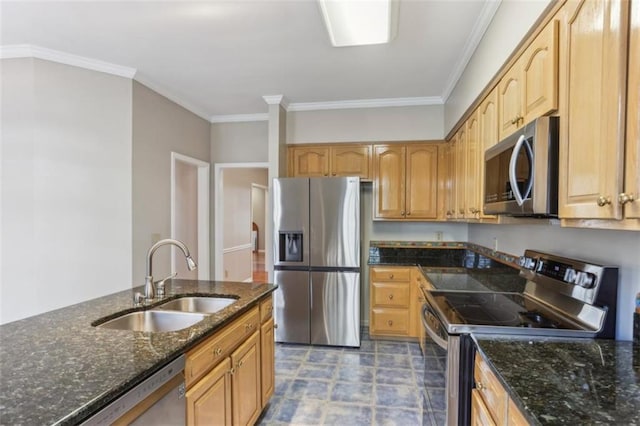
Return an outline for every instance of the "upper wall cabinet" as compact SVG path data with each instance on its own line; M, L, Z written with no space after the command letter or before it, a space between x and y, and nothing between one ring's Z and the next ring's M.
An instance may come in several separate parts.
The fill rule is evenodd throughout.
M480 165L481 158L480 129L480 125L478 117L478 113L476 110L469 118L466 123L467 131L466 156L466 166L465 199L466 209L463 216L472 219L479 219L481 211L480 192L481 192Z
M373 157L374 181L373 191L374 197L374 219L379 220L390 219L419 220L438 219L438 144L399 144L375 145Z
M627 42L629 2L625 1L584 0L568 2L561 11L563 19L562 48L565 53L561 59L561 83L562 87L560 137L559 216L564 219L622 219L623 207L618 197L623 194L625 118L625 104L627 71ZM635 167L635 175L629 179L637 184L637 162L629 159L628 166ZM637 111L638 91L637 86L631 96L637 104L630 109ZM637 146L637 134L631 143ZM632 70L637 79L638 67ZM632 120L638 121L637 115Z
M485 172L484 167L484 152L493 146L498 143L498 120L497 116L498 108L498 97L497 90L493 89L490 93L483 101L478 108L479 134L480 149L479 158L480 169L479 172L480 180L479 184L480 188L480 218L485 219L495 220L497 216L487 215L483 211L484 199L484 176Z
M333 145L324 144L320 145L309 145L289 146L288 150L289 164L289 177L317 177L340 176L358 176L365 181L371 180L371 144L339 144Z
M625 157L625 175L624 192L618 195L618 202L622 204L624 217L636 219L640 219L640 91L640 1L631 2L631 9L628 68L627 113L627 131Z
M499 129L499 139L502 139L537 117L547 114L556 110L558 106L558 21L553 19L533 41L504 76L498 85L499 105L498 115Z

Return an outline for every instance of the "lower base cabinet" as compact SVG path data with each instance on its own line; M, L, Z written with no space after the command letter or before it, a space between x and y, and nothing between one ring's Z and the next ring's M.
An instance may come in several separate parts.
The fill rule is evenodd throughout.
M273 393L275 381L275 361L274 324L272 316L272 296L267 296L260 305L253 308L187 353L185 370L187 426L217 425L242 426L254 424Z

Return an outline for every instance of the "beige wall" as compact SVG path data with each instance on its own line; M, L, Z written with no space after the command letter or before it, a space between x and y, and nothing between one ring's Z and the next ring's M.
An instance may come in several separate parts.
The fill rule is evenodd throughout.
M443 116L444 110L442 105L430 106L370 108L292 112L287 113L287 143L355 142L362 141L368 142L398 140L419 140L442 139L444 135L443 127L444 121Z
M197 116L138 82L133 82L133 89L133 271L133 285L144 284L146 253L154 241L154 234L162 238L170 238L171 210L170 201L171 151L176 152L206 162L210 162L210 123ZM154 256L154 277L161 278L170 273L170 248L162 247Z
M251 260L252 247L251 242L251 219L252 209L251 200L253 183L266 186L268 172L266 168L259 169L253 168L229 168L222 171L222 179L223 203L222 209L223 219L223 277L228 280L241 281L251 278L252 265Z
M5 59L0 62L1 71L1 198L0 207L2 246L0 253L0 322L5 323L125 289L131 287L131 97L132 89L131 80L102 73L36 59Z
M215 123L211 124L211 163L217 163L252 162L264 162L268 161L268 121L256 121L254 122L224 123Z

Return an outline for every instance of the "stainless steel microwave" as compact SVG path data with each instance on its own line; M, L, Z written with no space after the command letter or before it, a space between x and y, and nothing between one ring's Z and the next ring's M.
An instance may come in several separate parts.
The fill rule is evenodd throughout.
M488 214L501 214L515 216L557 217L558 209L558 117L540 117L525 125L524 128L509 136L494 146L486 150L484 158L485 184L484 212Z

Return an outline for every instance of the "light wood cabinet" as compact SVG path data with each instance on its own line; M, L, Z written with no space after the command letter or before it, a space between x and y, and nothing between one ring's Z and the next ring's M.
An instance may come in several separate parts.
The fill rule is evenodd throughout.
M499 142L498 131L498 119L497 115L498 109L498 98L497 89L493 89L490 93L483 101L478 108L478 119L480 127L479 132L480 154L480 158L479 162L480 166L479 174L480 178L480 215L481 219L491 221L496 221L497 217L493 215L484 214L484 207L485 191L484 184L485 180L484 159L484 152L495 145Z
M626 91L627 39L629 2L593 0L574 1L570 0L561 11L562 23L562 38L561 76L562 96L561 103L559 197L559 217L567 219L623 219L623 207L618 201L618 195L623 192L624 165L625 105L621 100L625 98Z
M624 190L618 197L618 202L623 205L623 214L625 218L640 219L640 97L640 1L636 0L631 3L628 69L627 110L627 129L625 159L625 169Z
M455 219L465 219L466 203L466 195L467 159L466 152L467 136L466 127L464 124L457 134L453 143L455 170L453 185L453 189L455 200L455 205L453 217Z
M274 372L275 368L272 308L272 297L270 294L251 309L200 344L186 354L185 371L187 418L187 425L253 425L273 393L275 382Z
M197 383L186 392L187 410L187 426L206 425L225 425L230 426L232 422L231 389L231 361L229 357L221 362L216 367Z
M456 160L455 151L456 147L455 145L456 137L455 139L444 148L445 152L446 175L444 198L445 211L444 213L446 219L453 219L455 216L456 200Z
M424 299L419 287L425 283L421 272L418 267L384 266L371 266L370 271L370 335L384 337L419 338L422 328L420 317Z
M465 153L466 157L465 192L465 206L464 217L470 219L479 219L481 211L480 193L482 181L478 178L481 176L480 171L481 148L480 139L480 125L477 110L469 118L466 123L467 133L466 148Z
M357 176L364 181L371 180L371 144L323 144L321 145L301 145L289 146L288 150L289 164L288 176L293 177L304 177Z
M439 184L438 165L438 144L404 144L374 145L373 163L374 173L374 220L389 219L421 220L438 218L438 188Z
M525 124L538 117L555 111L558 107L558 22L553 19L532 42L502 78L498 85L498 112L499 136L500 140L513 133Z
M253 425L259 416L262 408L261 398L262 396L261 386L260 347L260 339L259 332L256 331L237 349L231 354L232 372L232 421L233 425Z
M498 378L489 365L477 351L476 353L474 367L474 377L475 387L472 391L472 400L471 425L528 425L529 423L510 397Z

